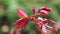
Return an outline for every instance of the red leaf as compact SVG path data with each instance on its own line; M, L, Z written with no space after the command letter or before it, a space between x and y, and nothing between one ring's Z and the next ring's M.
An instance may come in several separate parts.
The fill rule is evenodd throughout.
M19 34L19 32L16 28L16 30L12 30L10 34Z
M20 18L20 19L13 23L14 27L15 26L24 18Z
M28 16L25 11L21 9L17 9L17 13L19 17L20 18L24 18L28 17Z
M42 10L39 12L43 15L47 15L49 13L44 10Z
M37 29L40 29L38 30L42 32L42 34L47 34L47 30L44 24L39 20L35 19L34 21L36 25Z
M16 21L15 24L18 29L20 28L24 28L28 23L28 20L26 19L20 19Z
M47 34L48 33L46 28L45 25L42 25L42 27L41 31L43 34Z
M35 7L33 5L32 9L32 13L35 14Z
M48 7L48 6L44 6L40 8L40 10L44 10L48 12L51 12L51 8Z
M51 8L47 7L49 6L44 6L40 8L39 7L38 13L41 13L43 15L47 15L50 11L51 13Z

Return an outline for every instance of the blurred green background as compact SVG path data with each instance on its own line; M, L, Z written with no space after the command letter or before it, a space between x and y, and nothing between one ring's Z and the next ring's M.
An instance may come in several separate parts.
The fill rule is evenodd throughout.
M18 18L19 19L16 12L17 8L21 8L25 10L26 11L28 15L32 15L32 9L31 11L32 6L35 6L36 10L37 13L39 7L40 8L42 6L46 5L52 8L52 12L50 12L46 18L52 19L53 20L57 22L60 22L60 0L0 0L0 34L10 34L10 32L13 28L14 29L16 28L12 25L14 21L15 22ZM41 34L35 26L36 25L32 22L29 22L25 29L21 30L20 33L23 34ZM4 26L8 28L7 31L3 30L7 28L3 28Z

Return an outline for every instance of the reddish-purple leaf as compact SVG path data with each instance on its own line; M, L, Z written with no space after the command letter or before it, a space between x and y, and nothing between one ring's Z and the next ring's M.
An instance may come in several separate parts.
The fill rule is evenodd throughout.
M19 17L20 18L24 18L28 17L28 16L25 11L21 9L17 9L17 13Z
M43 10L42 10L39 12L43 15L47 15L49 13L47 12Z
M12 30L10 34L19 34L19 32L16 28L16 30Z
M33 5L32 9L32 13L35 14L35 7Z
M24 19L22 18L19 19L15 22L12 24L15 26L22 20Z
M28 20L26 19L20 19L22 20L18 20L15 22L16 28L19 28L17 29L22 28L23 28L28 24Z
M43 34L47 34L48 33L46 28L45 25L42 25L41 31Z
M51 8L48 7L48 6L44 6L40 8L40 10L44 10L48 12L51 12Z
M47 30L45 26L40 20L36 19L34 21L36 25L37 29L40 29L38 30L42 32L42 34L47 34Z
M51 12L51 8L48 7L48 6L44 6L40 8L39 7L38 13L41 13L43 15L47 15L49 11L50 12Z

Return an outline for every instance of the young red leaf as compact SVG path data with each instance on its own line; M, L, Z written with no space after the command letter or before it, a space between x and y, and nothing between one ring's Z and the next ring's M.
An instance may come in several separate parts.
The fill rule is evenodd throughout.
M39 12L43 15L47 15L49 13L44 10L42 10Z
M44 6L40 8L39 7L38 13L41 13L43 15L47 15L49 11L50 12L51 12L51 8L48 7L48 6Z
M40 20L36 19L34 21L38 30L42 32L42 34L47 34L47 30L45 26Z
M48 7L48 6L44 6L40 8L40 10L44 10L48 12L51 12L51 8Z
M16 30L12 30L10 34L19 34L19 32L16 28Z
M35 14L35 7L33 5L32 9L32 13Z
M19 20L15 23L17 23L16 27L17 29L22 28L23 28L28 24L28 20L26 19L22 19L20 20Z
M24 18L21 18L19 19L15 22L12 24L15 26Z
M19 17L20 18L24 18L28 17L28 16L25 11L21 9L17 9L17 13Z
M45 25L42 25L42 26L41 30L42 34L47 34L48 33L46 28Z

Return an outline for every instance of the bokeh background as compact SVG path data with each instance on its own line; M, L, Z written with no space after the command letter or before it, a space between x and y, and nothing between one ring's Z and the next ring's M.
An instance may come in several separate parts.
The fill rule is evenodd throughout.
M15 29L16 28L12 25L13 23L14 22L18 19L20 18L18 17L16 12L17 8L21 8L25 10L26 11L28 15L32 15L32 9L31 11L32 6L35 6L36 10L36 12L38 12L38 8L40 8L42 6L46 5L52 8L52 12L49 13L48 16L45 17L53 20L57 22L58 24L60 21L60 0L0 0L0 34L10 34L11 31ZM41 34L39 30L35 27L35 25L31 20L26 27L26 28L20 31L21 34ZM59 30L57 34L60 34L59 32L60 32Z

